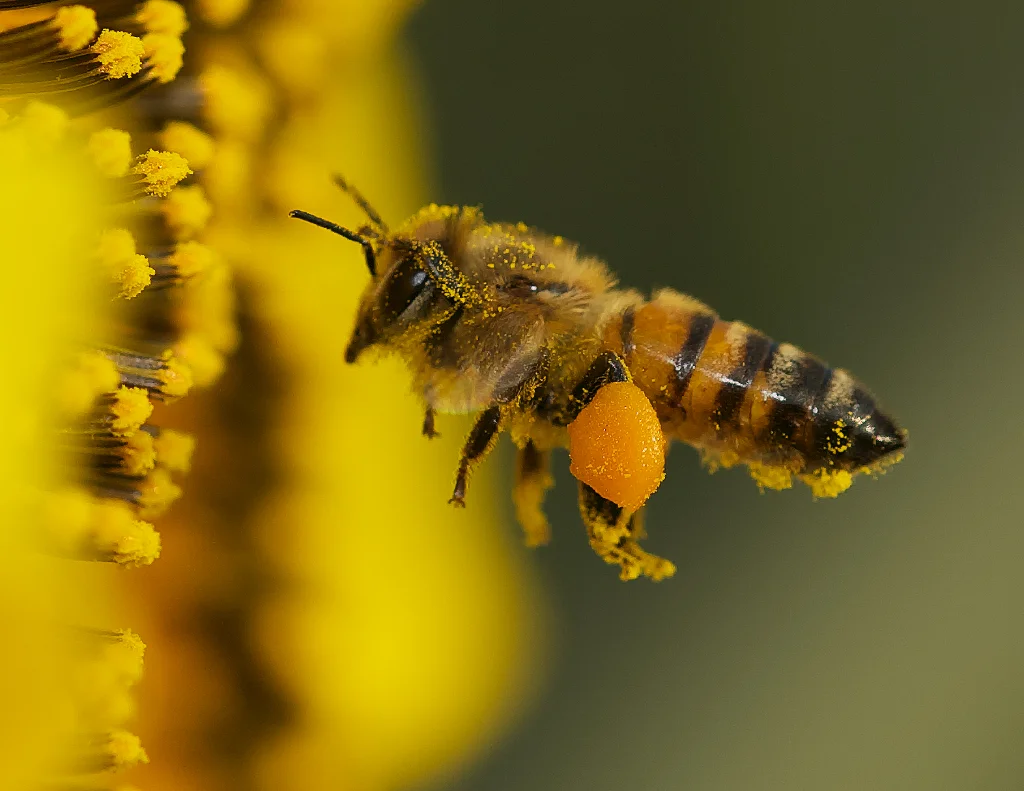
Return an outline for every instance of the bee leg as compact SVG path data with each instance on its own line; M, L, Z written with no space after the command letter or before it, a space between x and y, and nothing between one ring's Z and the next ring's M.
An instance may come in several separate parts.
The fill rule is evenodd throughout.
M526 545L531 547L547 544L550 539L550 526L543 512L542 506L546 491L553 486L553 479L549 471L550 452L539 450L531 440L518 451L514 487L512 494L518 520L524 531Z
M429 406L426 408L422 428L422 434L429 439L433 439L439 437L440 435L435 429L435 412L433 408Z
M620 356L610 351L605 351L596 357L585 374L576 386L570 398L566 416L567 422L572 422L587 405L593 400L600 388L609 383L630 381L630 377L624 361Z
M629 580L645 575L656 581L672 576L675 571L675 565L664 559L646 552L636 542L643 534L642 519L640 512L629 514L616 504L604 498L585 483L579 482L579 503L581 515L587 529L591 546L607 563L620 565L620 579Z
M466 440L459 466L454 491L448 503L461 507L465 506L464 500L469 473L471 466L489 452L496 442L501 423L501 406L494 405L484 410L478 417Z

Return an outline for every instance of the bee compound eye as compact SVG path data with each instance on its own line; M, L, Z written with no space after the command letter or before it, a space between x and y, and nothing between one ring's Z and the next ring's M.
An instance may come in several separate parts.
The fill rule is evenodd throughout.
M530 297L539 291L538 285L524 275L515 275L509 279L505 286L505 291L511 295L520 298Z
M408 258L396 266L389 275L383 289L382 314L387 320L397 319L416 299L423 292L429 281L429 277L426 271L419 267L412 258Z

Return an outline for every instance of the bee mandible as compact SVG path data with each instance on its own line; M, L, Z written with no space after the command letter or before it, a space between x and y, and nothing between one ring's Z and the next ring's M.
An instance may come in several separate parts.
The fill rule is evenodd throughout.
M434 413L477 413L463 449L450 502L464 506L470 473L507 430L518 448L513 499L529 545L546 544L551 531L541 508L552 482L548 465L552 450L568 446L575 421L602 402L599 393L639 391L661 441L679 440L698 449L712 469L744 464L761 489L788 489L795 478L809 485L816 497L834 497L847 488L856 474L880 472L901 458L907 436L854 377L787 343L778 343L741 322L725 321L697 299L665 288L648 299L636 291L619 289L604 262L581 253L576 244L524 225L488 222L477 207L428 205L392 231L359 192L338 176L335 182L361 207L369 222L354 231L300 210L290 214L361 245L371 279L362 296L345 358L351 364L370 349L399 354L410 368L415 390L425 402L424 435L434 437ZM670 577L675 566L641 548L643 505L600 493L580 474L579 507L592 547L606 562L619 565L622 579ZM629 434L635 422L632 411L609 398L601 413Z

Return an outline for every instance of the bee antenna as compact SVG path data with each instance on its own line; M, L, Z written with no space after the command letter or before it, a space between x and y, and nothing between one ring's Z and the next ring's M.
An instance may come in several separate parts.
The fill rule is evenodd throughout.
M334 174L332 178L334 182L339 188L353 199L353 200L366 215L374 226L386 235L389 233L388 228L378 213L369 203L355 187L350 184L339 174Z
M330 221L301 210L294 210L289 213L289 217L300 219L337 234L348 240L358 243L362 246L367 267L372 277L376 277L377 271L375 253L370 240L359 234Z

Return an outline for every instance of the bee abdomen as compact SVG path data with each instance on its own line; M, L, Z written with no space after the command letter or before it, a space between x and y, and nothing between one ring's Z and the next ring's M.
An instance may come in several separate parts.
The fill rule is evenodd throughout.
M762 368L749 393L749 435L756 448L756 456L766 463L784 463L787 467L799 471L816 467L819 454L817 443L823 432L819 430L820 414L819 405L830 391L835 371L817 358L792 345L783 343L775 346L774 353Z
M650 302L625 309L617 321L610 322L605 337L609 347L620 349L634 378L656 407L667 435L700 448L724 465L743 461L758 470L776 470L775 481L788 481L789 475L866 468L904 446L904 435L887 416L878 411L870 394L843 369L832 369L824 362L790 344L780 343L742 323L722 321L702 303L672 291L661 291Z

